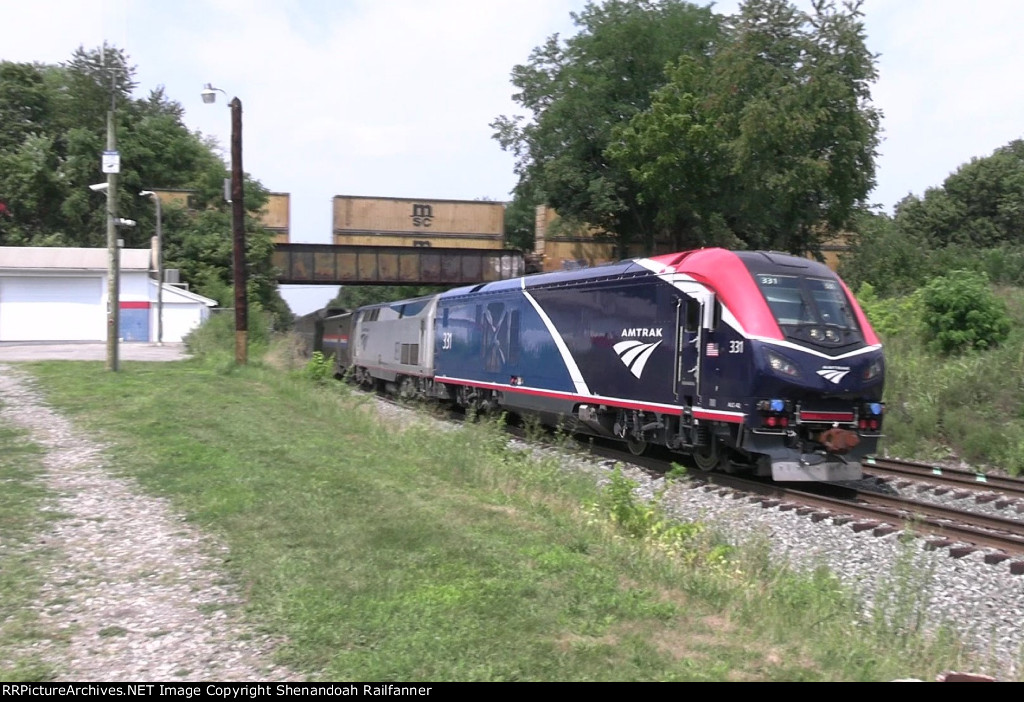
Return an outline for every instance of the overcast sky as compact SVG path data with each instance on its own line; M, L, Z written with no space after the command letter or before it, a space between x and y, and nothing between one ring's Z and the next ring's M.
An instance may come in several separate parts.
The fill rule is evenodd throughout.
M520 113L511 99L510 70L550 35L576 33L569 13L586 5L580 0L181 0L175 3L152 0L0 0L0 60L52 62L67 61L76 47L96 48L105 40L127 51L137 70L138 98L160 85L184 107L186 125L229 146L230 118L226 100L207 106L199 99L203 83L210 82L243 102L244 168L270 190L290 193L292 242L330 243L333 195L506 200L515 182L512 156L500 150L488 125L497 115ZM907 193L922 194L972 158L986 155L1024 133L1024 2L1017 0L866 0L863 5L870 51L880 54L873 101L884 113L877 183L870 200L888 211ZM286 288L285 297L298 314L317 308L337 291L333 288L310 291ZM730 0L714 5L720 13L732 13L740 3Z

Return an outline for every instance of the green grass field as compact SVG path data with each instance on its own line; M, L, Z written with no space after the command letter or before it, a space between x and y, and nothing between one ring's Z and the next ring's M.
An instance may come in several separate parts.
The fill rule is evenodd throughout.
M100 363L41 363L22 366L39 379L49 401L89 434L110 442L115 469L138 480L141 490L169 498L191 523L220 537L230 547L229 574L247 594L246 615L259 629L286 639L277 659L312 679L341 681L638 680L736 681L932 679L939 670L970 667L955 642L931 639L892 617L915 603L904 601L869 621L855 616L858 606L827 571L799 575L769 563L764 544L725 544L702 524L668 526L655 508L636 502L623 478L599 491L591 478L565 471L558 460L511 450L493 421L442 432L428 424L410 426L379 418L372 401L336 383L318 385L302 373L281 371L255 363L242 369L220 362L189 361L174 363L125 363L118 374L107 373ZM0 538L24 542L46 526L36 512L42 498L33 476L38 453L20 435L0 426L0 453L5 483ZM0 550L1 651L13 636L46 636L17 619L17 597L29 597L49 554ZM2 679L47 675L24 661L0 670Z

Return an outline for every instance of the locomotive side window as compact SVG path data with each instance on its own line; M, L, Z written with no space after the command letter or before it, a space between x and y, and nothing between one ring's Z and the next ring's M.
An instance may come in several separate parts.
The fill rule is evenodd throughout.
M687 332L696 333L700 325L700 304L695 300L691 299L685 301L685 329Z

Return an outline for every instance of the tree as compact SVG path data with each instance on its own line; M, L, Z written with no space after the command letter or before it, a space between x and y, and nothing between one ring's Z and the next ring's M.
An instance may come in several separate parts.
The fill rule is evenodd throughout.
M506 246L528 252L533 250L535 246L536 226L536 207L544 202L535 193L529 182L520 182L513 191L513 200L506 205L504 221Z
M38 125L47 123L50 119L51 105L51 97L46 87L42 67L37 65L21 63L3 62L0 66L0 151L5 152L19 147L29 135L38 129Z
M677 0L609 0L603 4L588 3L584 10L571 16L580 32L563 43L556 34L532 52L527 63L512 69L512 84L519 90L513 97L532 117L501 116L492 123L501 146L515 154L520 193L534 192L562 215L617 233L623 250L631 240L652 244L656 209L641 198L637 184L626 169L605 155L616 125L623 124L649 106L653 90L665 83L664 67L682 56L705 57L718 34L718 24L710 9Z
M897 205L895 215L896 226L907 235L922 239L935 248L958 245L980 248L989 248L1007 244L1022 244L1021 233L1024 229L1024 140L1014 140L987 157L973 159L947 178L941 187L928 188L922 199L911 194Z
M911 293L925 282L934 269L925 253L927 245L917 237L904 235L888 215L861 211L852 219L851 228L857 235L852 238L850 251L841 257L838 272L853 290L859 290L866 282L882 297Z
M711 61L682 57L667 73L668 83L655 92L650 107L615 129L615 140L607 150L609 157L628 171L637 184L640 199L652 209L654 216L652 227L671 233L675 248L684 249L713 245L742 248L740 240L732 234L724 215L729 210L726 184L730 177L728 145L721 120L708 109L712 88Z
M746 0L737 15L726 20L722 39L709 59L681 57L669 71L667 82L656 91L649 107L615 130L616 138L607 153L641 185L640 196L658 212L657 226L680 233L687 246L725 244L802 253L817 250L822 239L848 225L873 186L880 113L870 105L870 85L876 77L873 55L867 51L859 2L847 3L839 10L831 0L816 0L811 14L803 13L784 0Z

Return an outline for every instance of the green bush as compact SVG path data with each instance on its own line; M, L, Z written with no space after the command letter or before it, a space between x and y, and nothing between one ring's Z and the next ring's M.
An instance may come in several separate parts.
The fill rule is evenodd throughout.
M1011 327L1005 304L992 293L986 275L962 270L931 280L921 291L921 304L922 318L926 339L934 350L947 355L967 351L993 348L1006 339Z
M918 321L920 317L920 300L918 294L899 297L879 298L872 284L865 282L859 288L856 297L873 328L886 342L893 336L905 334L917 335L920 331Z
M235 318L232 310L222 310L211 315L208 320L185 336L183 341L189 354L199 357L207 357L227 354L233 357L235 345ZM258 303L251 302L249 306L247 337L250 357L256 357L266 350L270 336L270 321L269 316Z

